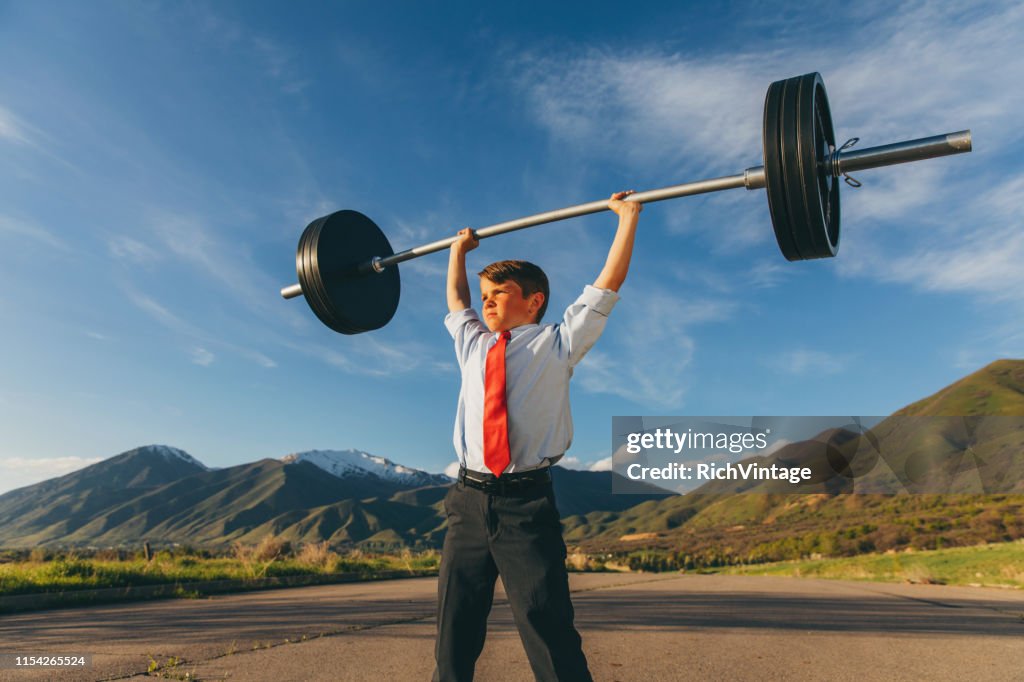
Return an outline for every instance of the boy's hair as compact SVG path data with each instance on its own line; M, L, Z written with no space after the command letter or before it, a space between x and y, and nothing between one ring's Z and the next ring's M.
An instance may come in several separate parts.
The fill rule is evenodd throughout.
M549 286L547 277L543 270L535 264L521 260L505 260L490 264L477 274L481 277L484 277L497 284L510 280L516 283L522 290L524 297L528 297L534 293L541 292L544 296L543 302L537 313L535 322L540 323L547 308L549 300Z

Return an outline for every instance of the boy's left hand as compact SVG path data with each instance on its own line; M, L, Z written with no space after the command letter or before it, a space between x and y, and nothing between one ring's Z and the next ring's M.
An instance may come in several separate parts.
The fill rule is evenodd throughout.
M624 201L625 198L635 193L634 189L620 192L614 193L608 202L608 208L620 216L637 214L641 212L643 207L641 203L633 201Z

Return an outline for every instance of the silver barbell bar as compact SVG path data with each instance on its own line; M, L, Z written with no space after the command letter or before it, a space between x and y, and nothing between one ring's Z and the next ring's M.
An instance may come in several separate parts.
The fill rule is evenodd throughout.
M826 163L829 167L822 170L836 177L857 171L969 152L973 149L970 129L853 151L834 151ZM681 184L636 193L625 199L646 204L681 197L741 188L751 190L764 188L766 184L764 166L747 168L743 173ZM537 214L500 223L474 230L475 237L482 239L517 230L608 210L608 199L603 199L578 205ZM386 267L449 248L459 237L453 236L406 250L386 257L376 257L357 266L357 272L365 275L382 272ZM287 300L303 294L301 285L297 283L281 289L281 296Z

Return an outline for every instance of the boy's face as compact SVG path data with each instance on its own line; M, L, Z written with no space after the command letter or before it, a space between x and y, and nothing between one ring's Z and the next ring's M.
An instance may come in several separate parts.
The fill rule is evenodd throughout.
M482 313L485 323L492 332L504 331L521 325L534 323L536 315L544 300L544 294L538 291L525 298L521 287L511 279L501 283L496 283L485 277L480 278L482 302Z

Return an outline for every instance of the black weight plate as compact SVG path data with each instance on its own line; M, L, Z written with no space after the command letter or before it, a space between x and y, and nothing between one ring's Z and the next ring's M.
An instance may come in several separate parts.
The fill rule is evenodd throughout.
M792 227L786 197L785 177L782 165L782 130L781 105L783 92L787 81L776 81L770 85L765 98L762 140L766 191L773 228L780 250L788 261L800 260L801 256L792 233Z
M784 85L781 107L781 157L785 188L785 195L792 234L801 259L815 258L816 247L812 231L808 223L807 196L807 188L803 186L802 178L801 159L799 152L800 106L802 87L805 76L787 79ZM810 191L817 192L816 182Z
M311 274L306 265L307 260L306 256L308 240L318 221L313 221L304 230L299 241L296 254L296 269L300 285L305 299L318 318L327 313L323 307L314 285Z
M312 228L306 241L305 256L307 269L315 290L323 308L324 314L321 318L329 328L344 334L355 334L361 331L348 323L343 319L338 317L336 307L332 304L324 284L322 274L317 264L314 245L318 242L320 233L330 216L325 216L316 221Z
M325 302L319 281L316 277L316 273L310 266L310 245L313 241L314 236L327 217L323 217L313 221L307 227L300 238L296 255L296 267L299 280L306 302L321 321L330 328L335 329L339 324L329 306Z
M837 251L839 235L839 186L832 174L831 153L835 140L828 100L821 77L816 72L772 83L766 96L763 140L764 146L766 185L773 225L781 251L789 261L834 256Z
M792 105L794 134L788 141L785 164L788 178L792 177L793 186L799 186L800 192L790 194L790 209L803 220L793 223L797 228L798 247L806 258L833 257L835 249L829 234L829 222L834 202L838 195L838 185L829 181L834 179L830 171L823 177L821 171L827 168L830 155L829 144L834 145L834 133L822 129L819 109L820 95L823 91L822 81L816 72L799 77L793 99L786 103ZM824 144L823 157L818 157Z
M345 334L354 334L381 328L389 322L397 309L400 296L400 280L397 267L388 267L381 273L358 273L356 267L376 257L386 257L394 253L384 233L366 216L356 211L342 210L325 217L310 236L307 267L317 284L330 315L321 319L328 327Z
M804 183L809 184L817 182L819 186L818 196L822 199L814 212L815 205L808 204L808 209L813 213L811 219L822 246L821 257L833 257L837 254L840 231L840 185L832 170L831 155L836 146L835 135L826 91L820 75L814 73L813 83L808 82L808 97L804 106L811 123L806 133L802 133L801 150L804 168Z

